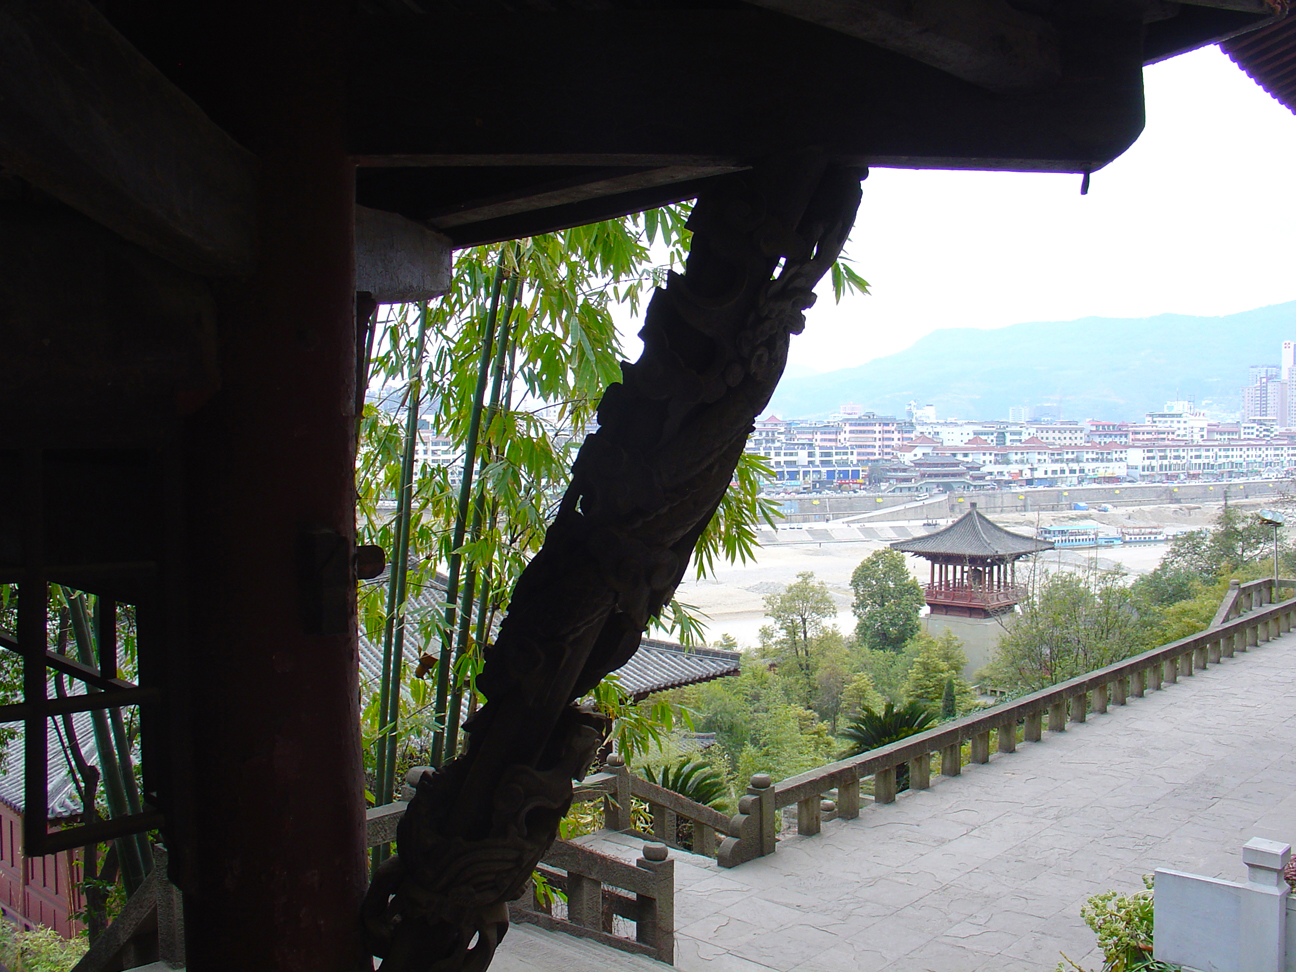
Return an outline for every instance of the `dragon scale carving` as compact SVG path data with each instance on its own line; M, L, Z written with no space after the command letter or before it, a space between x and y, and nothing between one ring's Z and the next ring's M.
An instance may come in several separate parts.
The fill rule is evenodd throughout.
M597 716L573 704L632 655L650 618L662 609L681 580L696 542L720 503L756 417L769 401L785 364L790 334L801 332L815 285L838 257L854 220L864 171L832 165L808 153L773 160L699 198L688 224L694 236L685 268L652 296L642 332L644 352L605 393L598 411L599 429L586 439L573 466L572 481L541 549L519 578L497 640L488 650L478 686L488 700L467 724L467 752L421 780L398 830L398 853L375 874L363 913L368 942L386 972L483 972L507 927L507 902L519 896L571 803L572 781L585 775L607 730Z

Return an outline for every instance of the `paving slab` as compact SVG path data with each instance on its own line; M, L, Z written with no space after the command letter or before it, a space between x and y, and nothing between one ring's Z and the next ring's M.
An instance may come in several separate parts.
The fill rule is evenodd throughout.
M685 972L870 972L1049 972L1064 954L1091 969L1102 963L1078 910L1087 896L1110 889L1141 889L1141 875L1162 867L1245 881L1240 846L1253 836L1294 842L1296 825L1296 636L1287 635L1088 719L981 765L969 765L957 778L935 778L929 790L902 793L894 804L865 806L857 820L827 822L818 836L782 835L776 854L725 871L707 859L673 851L677 864L677 967ZM643 841L605 832L582 840L605 852L632 860Z

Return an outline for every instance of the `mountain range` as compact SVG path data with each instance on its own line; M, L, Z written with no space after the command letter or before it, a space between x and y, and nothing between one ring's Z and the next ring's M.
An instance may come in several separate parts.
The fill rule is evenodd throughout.
M1012 406L1053 406L1062 418L1139 421L1146 412L1161 409L1167 401L1191 399L1206 411L1240 412L1243 386L1249 383L1248 365L1279 364L1283 340L1296 340L1296 300L1226 316L1206 317L1172 314L1136 319L1091 317L1067 322L1021 323L997 329L951 328L931 332L904 350L854 367L816 374L790 373L783 379L766 411L784 418L823 418L850 402L879 413L902 416L909 401L936 406L937 417L979 420L1007 419Z

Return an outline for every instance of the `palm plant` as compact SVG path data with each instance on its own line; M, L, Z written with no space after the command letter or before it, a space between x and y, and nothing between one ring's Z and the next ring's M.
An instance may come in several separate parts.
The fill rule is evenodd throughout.
M848 724L841 734L851 745L840 754L842 758L858 755L903 739L923 731L931 726L935 720L931 712L920 702L912 701L898 709L889 700L880 714L866 706L860 714ZM902 763L897 768L897 789L902 791L908 788L908 763Z
M713 767L699 760L691 760L686 757L675 763L658 767L646 766L642 768L644 776L648 781L678 794L696 803L720 809L728 797L727 787L719 772Z

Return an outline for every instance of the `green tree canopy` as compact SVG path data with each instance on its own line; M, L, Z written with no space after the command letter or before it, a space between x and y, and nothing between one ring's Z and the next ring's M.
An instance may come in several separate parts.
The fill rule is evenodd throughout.
M909 573L904 555L896 550L884 549L875 552L863 560L852 574L851 583L854 592L853 611L857 619L856 637L862 645L898 651L918 632L920 612L925 603L923 588Z
M1272 526L1263 522L1257 515L1226 504L1221 510L1213 526L1180 534L1174 537L1159 570L1165 572L1166 579L1177 574L1187 574L1208 583L1222 574L1230 572L1261 559L1271 552L1274 536Z
M992 663L980 674L984 681L1008 691L1030 692L1105 666L1153 646L1158 638L1157 615L1141 605L1120 572L1092 572L1080 573L1060 572L1048 575L1021 607L1023 613L1009 619Z
M813 572L800 572L795 582L787 586L782 592L769 594L765 598L766 615L776 623L772 632L762 631L765 650L773 652L780 663L790 660L802 674L807 686L812 686L814 679L814 645L823 633L825 620L836 616L837 607L826 584L816 580Z
M961 672L968 663L959 639L947 630L938 639L923 631L914 638L918 650L910 669L906 685L906 693L909 700L924 707L933 714L941 714L947 684L953 686L955 714L967 710L973 703L974 697L971 687Z

